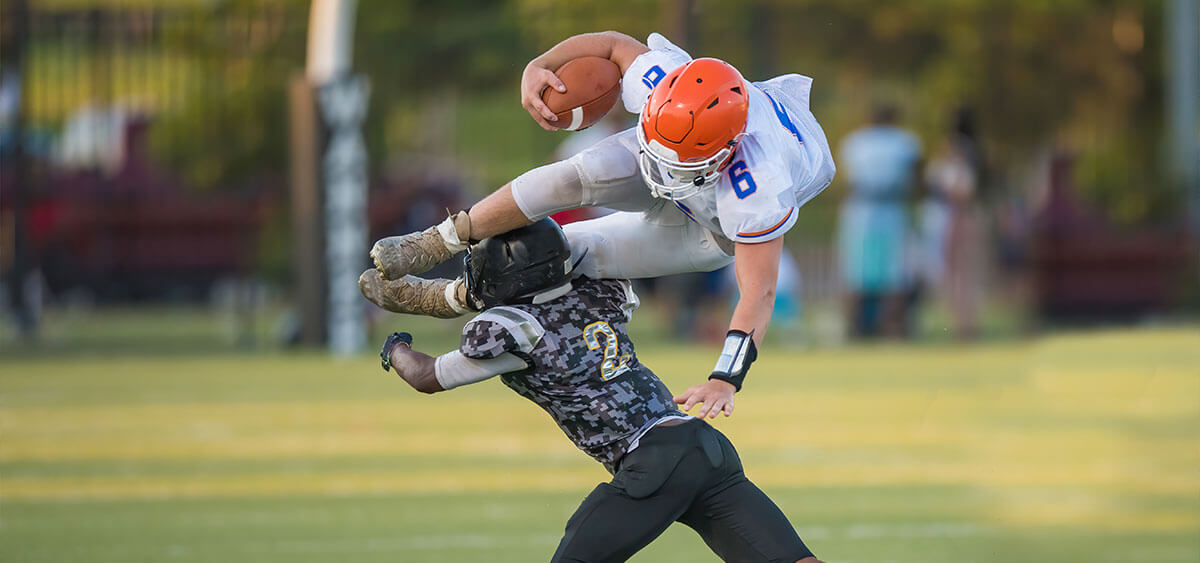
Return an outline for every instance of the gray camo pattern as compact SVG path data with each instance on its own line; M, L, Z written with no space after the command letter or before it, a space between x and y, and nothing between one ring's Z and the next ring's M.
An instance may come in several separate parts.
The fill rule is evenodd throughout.
M501 375L503 383L547 411L567 436L583 451L602 463L611 472L615 472L617 463L639 430L662 416L680 413L668 389L654 373L638 362L625 328L626 314L622 307L627 300L624 284L615 280L596 280L580 277L575 280L573 290L546 304L507 306L525 311L540 321L545 333L531 351L522 351L517 339L501 323L488 320L486 313L464 326L460 350L468 358L491 359L505 352L516 353L533 366L530 370ZM630 371L604 382L601 376L605 337L599 337L601 346L595 350L589 349L583 335L585 327L596 321L606 321L618 337L618 354L629 356Z

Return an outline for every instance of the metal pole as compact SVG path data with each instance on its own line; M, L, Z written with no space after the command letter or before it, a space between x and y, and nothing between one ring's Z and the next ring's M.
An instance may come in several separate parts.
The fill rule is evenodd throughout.
M10 91L15 97L15 104L8 108L12 113L11 133L13 142L12 159L14 188L12 205L13 211L13 248L8 293L18 331L23 338L35 336L38 321L28 288L28 281L33 270L33 260L28 238L28 221L30 189L24 143L25 139L25 119L28 102L25 96L26 86L25 65L30 19L26 0L14 0L6 16L10 22L6 29L9 33L5 40L3 59L7 68L0 79L3 88Z
M1197 0L1170 0L1164 13L1167 42L1166 124L1168 131L1168 157L1169 177L1182 188L1189 207L1191 227L1196 235L1200 238L1200 143L1197 139L1200 128L1200 11Z
M292 263L294 300L298 318L298 324L295 345L316 346L324 344L326 327L325 304L324 246L323 241L324 226L318 164L321 144L321 136L314 89L305 76L297 74L292 81L289 94L290 108L290 191Z
M306 154L293 153L295 158L310 159L316 169L314 194L301 194L320 203L301 210L294 206L296 225L321 225L319 240L299 247L299 251L315 254L325 267L314 267L312 254L297 262L306 266L307 274L320 280L305 280L302 311L319 307L325 326L324 335L331 351L337 355L350 355L362 350L366 342L365 303L357 288L358 275L367 264L367 161L361 126L366 111L369 88L365 77L351 76L352 44L356 6L355 0L313 0L311 7L306 68L305 75L317 113L316 149ZM305 160L293 163L293 169L303 174L311 173ZM302 326L311 326L315 321L310 310L309 318L302 320ZM313 286L323 288L323 295L317 296ZM292 244L300 244L303 238L297 237ZM303 188L303 180L296 187Z

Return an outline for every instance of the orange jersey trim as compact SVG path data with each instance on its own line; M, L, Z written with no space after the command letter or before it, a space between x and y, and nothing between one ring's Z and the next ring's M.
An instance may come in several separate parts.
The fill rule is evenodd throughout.
M776 224L764 230L756 232L748 233L739 232L736 236L743 237L752 238L764 236L773 232L783 226L791 217L795 210L795 207L792 207L784 218Z

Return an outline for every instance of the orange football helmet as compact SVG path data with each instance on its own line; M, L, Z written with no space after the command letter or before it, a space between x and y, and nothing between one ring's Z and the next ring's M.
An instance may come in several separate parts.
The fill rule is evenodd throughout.
M638 129L640 171L654 196L672 199L683 199L699 193L705 186L713 184L732 155L745 130L749 105L748 85L738 71L726 62L711 58L700 58L686 63L661 79L653 89L641 114Z

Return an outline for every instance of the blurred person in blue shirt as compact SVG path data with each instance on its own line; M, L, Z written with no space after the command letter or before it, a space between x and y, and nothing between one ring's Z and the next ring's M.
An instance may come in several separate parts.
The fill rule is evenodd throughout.
M906 263L906 247L909 235L908 202L918 174L922 150L920 142L913 134L897 125L898 110L892 105L881 105L874 110L870 124L851 133L841 142L840 167L848 177L850 192L840 212L837 243L852 337L902 336L905 329L906 294L912 287L911 269Z

